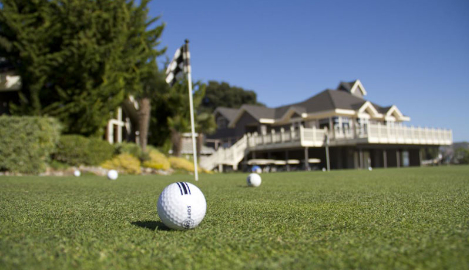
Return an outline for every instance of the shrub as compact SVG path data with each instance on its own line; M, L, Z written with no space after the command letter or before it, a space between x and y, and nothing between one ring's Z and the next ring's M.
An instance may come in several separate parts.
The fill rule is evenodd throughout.
M149 152L149 160L143 163L143 167L146 167L161 170L169 170L171 167L170 163L166 156L158 151L152 148Z
M89 165L98 165L102 163L107 160L111 159L113 157L114 147L107 141L103 140L99 138L89 138L88 140L87 151L87 159L84 163L84 164Z
M111 160L105 161L101 166L106 169L113 169L126 174L140 174L141 172L140 161L135 157L129 154L125 153L118 155Z
M114 150L113 146L106 141L96 138L89 138L79 135L62 135L57 146L57 151L53 154L53 159L72 166L87 165L98 165L107 160L112 158Z
M184 158L176 157L169 157L169 161L171 165L172 168L178 170L182 170L190 172L194 172L194 164L190 161ZM201 172L201 170L202 169L198 168L198 172Z
M28 173L38 173L44 171L50 158L50 154L54 151L60 135L60 126L57 120L52 118L34 117L0 116L0 170L5 170L13 172Z
M121 154L126 153L138 158L142 155L142 150L140 146L134 143L121 142L123 143L114 144L115 154L117 155Z

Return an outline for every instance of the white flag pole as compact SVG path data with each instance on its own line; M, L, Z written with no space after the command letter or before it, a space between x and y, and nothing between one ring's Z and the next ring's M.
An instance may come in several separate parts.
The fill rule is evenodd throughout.
M192 90L191 67L190 69L189 67L187 74L188 83L189 95L190 108L191 126L192 141L193 149L194 168L195 170L194 174L195 176L195 181L198 181L198 172L197 159L196 142L195 137L194 116ZM188 45L189 41L187 39L186 41L185 52L183 52L187 54L189 53L189 49Z

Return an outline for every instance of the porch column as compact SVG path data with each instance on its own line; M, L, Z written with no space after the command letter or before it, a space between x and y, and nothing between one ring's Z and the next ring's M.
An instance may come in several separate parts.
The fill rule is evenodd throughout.
M328 135L327 130L326 128L325 143L326 160L327 171L330 171L330 163L329 146L329 141L330 143L329 137L329 133Z
M419 153L419 166L422 166L422 149L420 148L418 149Z
M113 125L110 120L107 125L107 141L111 144L115 143L114 142L114 132Z
M363 154L363 150L361 149L359 149L359 168L362 169L364 168L363 164L364 166Z
M288 163L289 156L288 155L288 150L285 150L286 165L287 172L288 171L290 171L290 165Z
M122 141L122 128L124 124L122 120L122 109L120 106L117 111L117 124L118 122L117 129L117 143L121 143Z
M305 159L304 157L305 166L305 170L308 171L310 170L309 164L308 159L309 161L309 156L308 149L310 148L306 147L305 147L304 151L304 155Z
M397 148L396 153L396 165L399 169L400 166L400 162L401 164L400 159L400 152Z
M385 148L383 151L383 167L386 168L387 168L387 154Z

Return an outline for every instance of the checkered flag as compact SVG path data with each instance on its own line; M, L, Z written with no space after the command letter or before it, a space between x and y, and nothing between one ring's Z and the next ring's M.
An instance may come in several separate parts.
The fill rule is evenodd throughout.
M177 49L173 58L166 71L166 82L171 86L177 81L183 78L184 74L191 72L190 61L190 55L188 47L188 40L186 40L186 43L178 49Z

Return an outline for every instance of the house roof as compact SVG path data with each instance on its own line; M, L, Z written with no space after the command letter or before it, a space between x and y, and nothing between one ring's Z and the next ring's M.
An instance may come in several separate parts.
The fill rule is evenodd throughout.
M389 106L383 107L365 100L362 98L351 93L351 89L361 84L359 80L351 82L341 82L336 90L327 89L308 99L301 102L282 106L274 108L270 108L253 105L244 105L238 110L231 109L230 113L235 116L230 119L232 125L240 118L242 114L246 112L253 116L257 120L263 119L276 120L286 119L295 113L302 115L304 113L314 113L330 111L338 109L357 111L363 107L366 102L370 103L366 106L371 106L375 108L378 113L385 115L393 106Z
M228 121L232 121L236 116L237 112L238 114L239 109L228 108L226 107L218 107L215 111L214 113L218 112L219 113L225 117Z
M339 87L338 85L337 90L347 90L349 93L356 81L351 81L353 82L340 82Z
M245 111L252 115L254 118L258 120L262 118L273 119L275 119L275 108L269 108L261 106L253 105L244 105L239 109Z
M360 108L366 101L349 93L342 91L327 89L312 97L302 102L289 105L282 106L275 109L276 113L276 118L281 118L288 110L292 108L296 109L299 113L313 113L317 112L333 110L338 109L346 109L355 110Z

